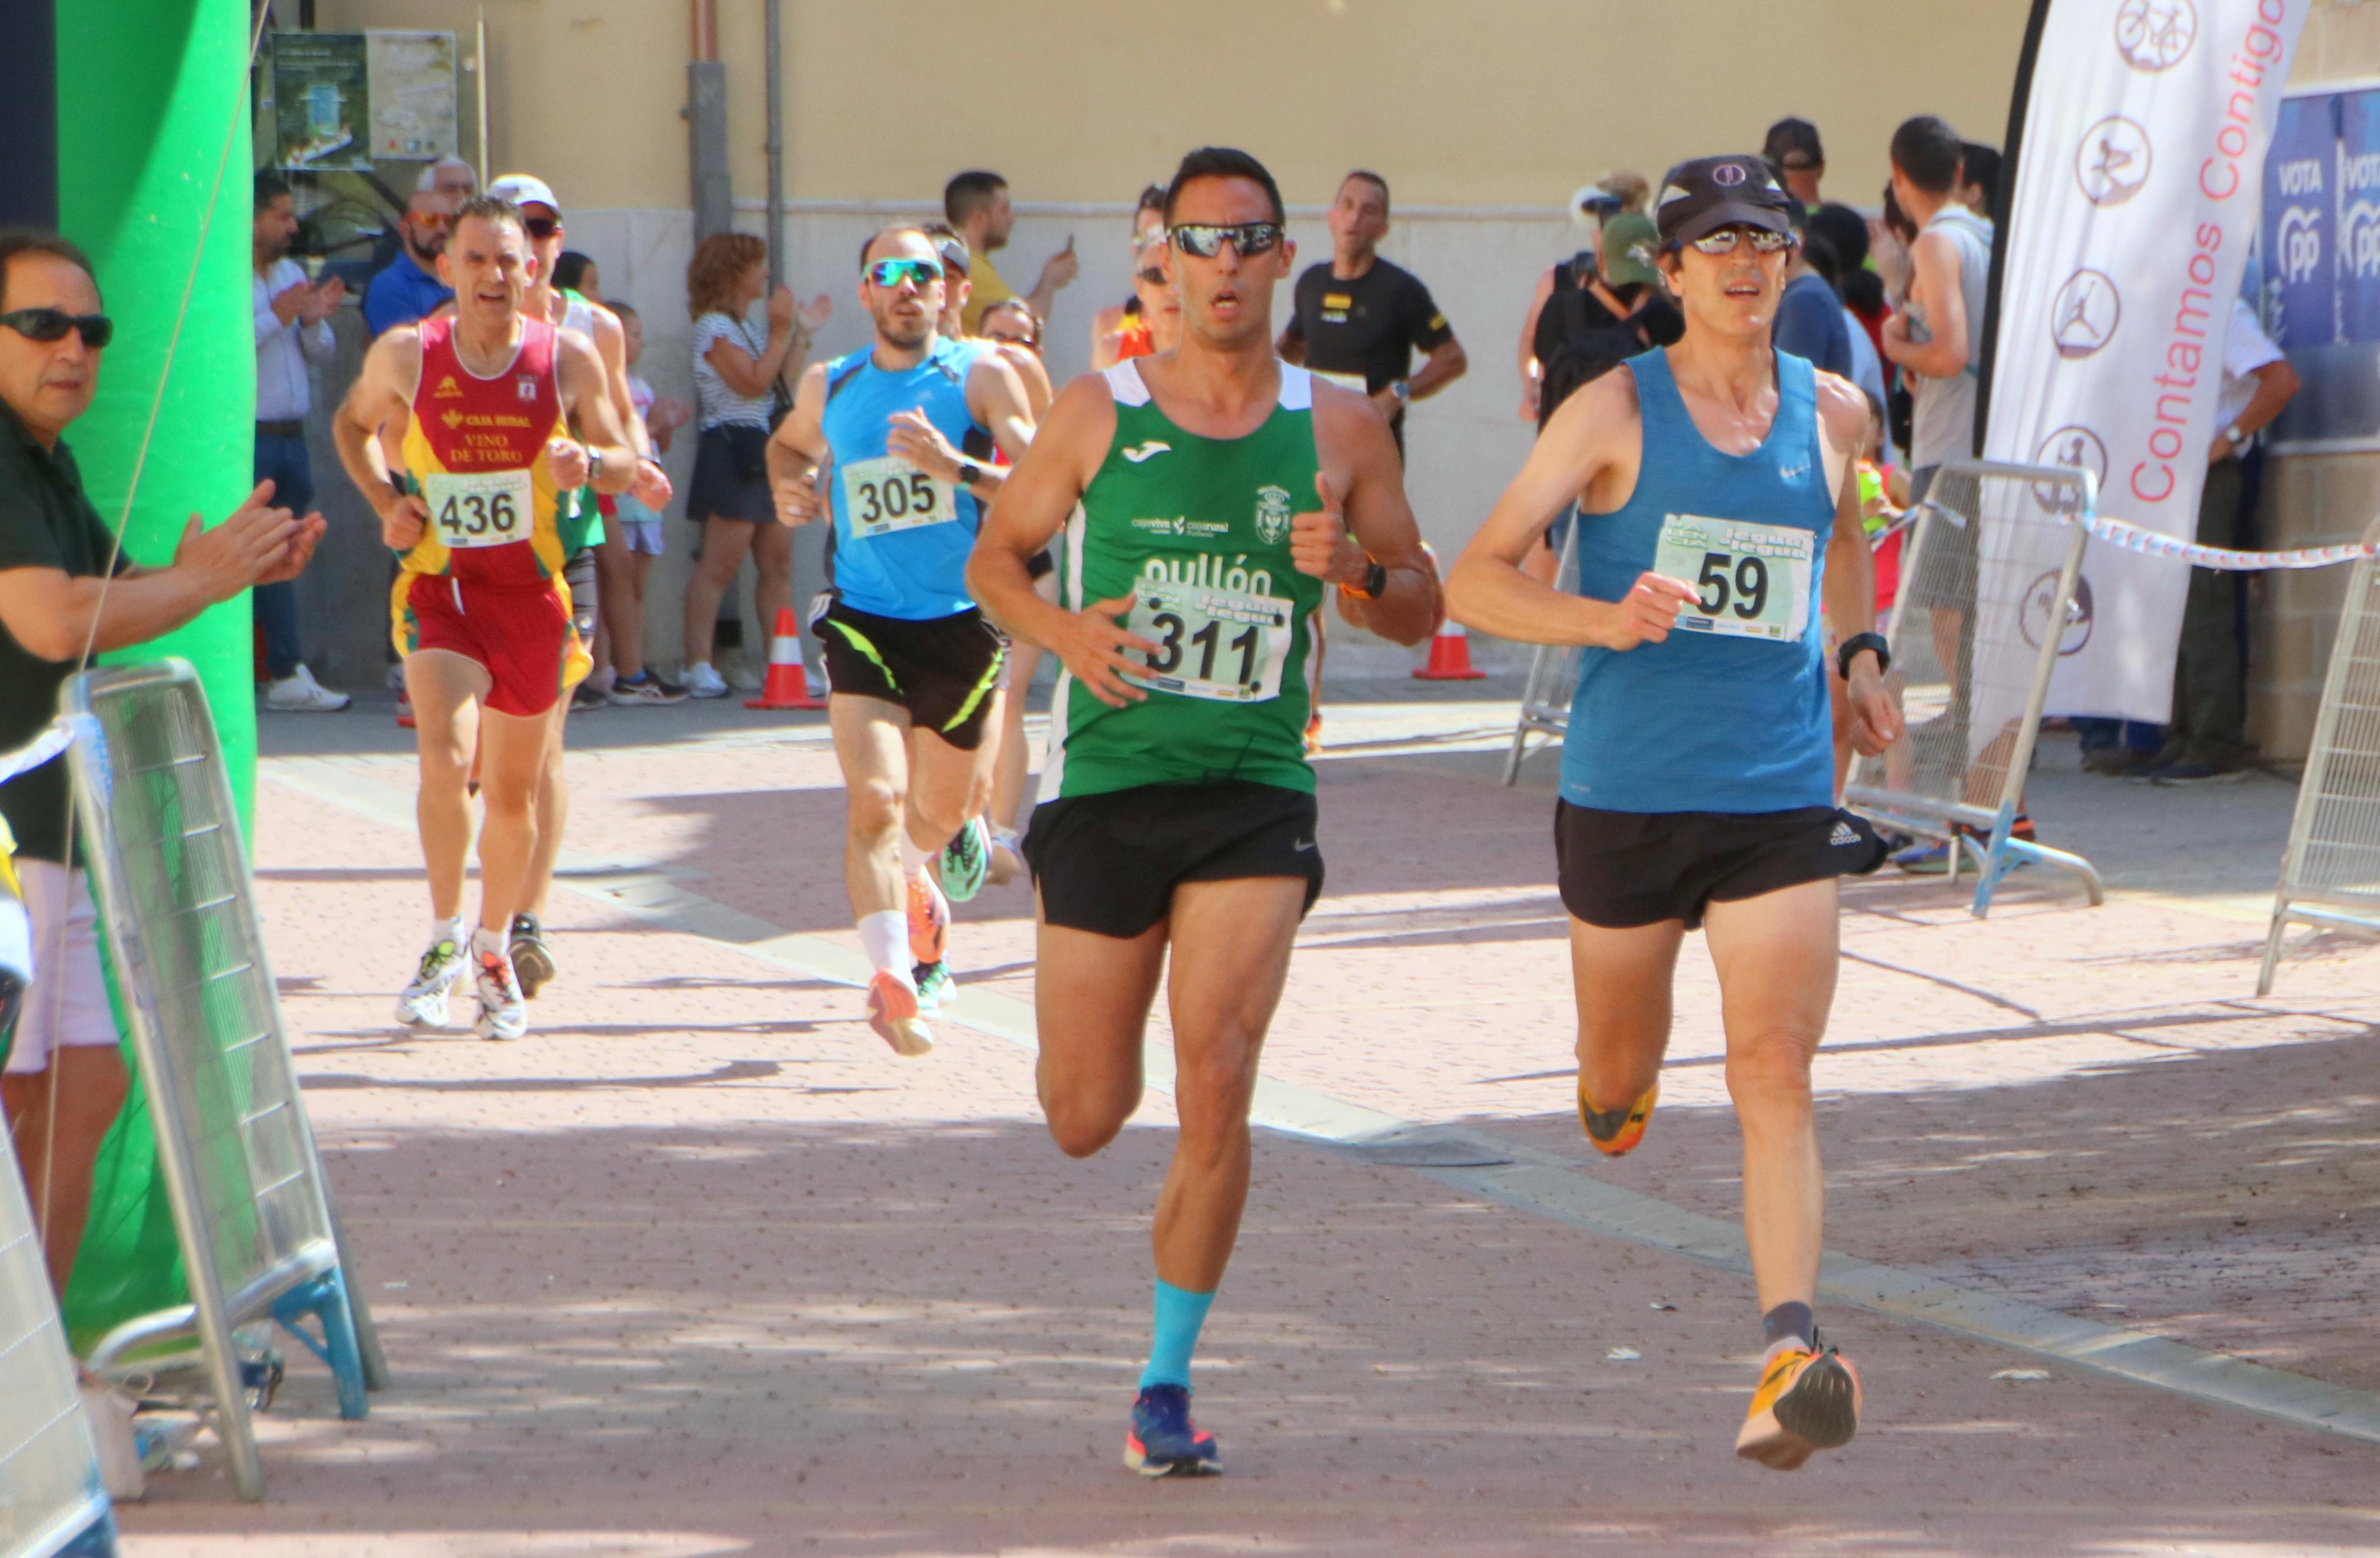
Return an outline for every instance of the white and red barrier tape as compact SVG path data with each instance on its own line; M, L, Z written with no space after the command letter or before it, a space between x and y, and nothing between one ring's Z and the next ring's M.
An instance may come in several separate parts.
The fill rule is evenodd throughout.
M2228 571L2316 568L2380 555L2380 543L2363 542L2271 552L2247 552L2210 547L2185 541L2107 517L2094 515L2083 519L2084 527L2094 537L2136 554L2178 559L2192 566Z

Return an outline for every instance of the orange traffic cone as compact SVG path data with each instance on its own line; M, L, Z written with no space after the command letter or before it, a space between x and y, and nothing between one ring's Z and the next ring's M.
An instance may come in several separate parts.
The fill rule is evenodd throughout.
M745 703L748 710L815 710L826 708L824 700L809 696L800 649L799 631L795 615L790 608L780 608L771 640L770 662L760 696Z
M1414 678L1428 680L1463 680L1485 679L1486 673L1474 668L1470 662L1466 630L1461 624L1445 619L1432 639L1427 664L1411 672Z

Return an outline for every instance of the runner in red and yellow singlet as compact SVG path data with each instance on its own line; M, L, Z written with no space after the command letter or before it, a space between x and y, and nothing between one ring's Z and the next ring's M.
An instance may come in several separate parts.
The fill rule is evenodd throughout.
M401 555L393 601L394 632L416 714L422 777L418 814L434 907L430 945L398 1004L398 1020L416 1028L445 1025L449 992L467 970L476 973L481 1038L512 1039L526 1032L526 1009L507 948L507 929L524 894L538 828L532 806L545 749L567 688L586 674L590 662L573 627L556 522L561 494L585 485L617 493L636 478L636 460L611 401L602 363L586 338L523 314L533 262L516 207L483 198L463 208L438 266L457 295L455 315L388 331L374 342L333 431L344 466L381 518L384 542ZM480 926L465 954L461 899L472 826L467 785L476 749L486 817L479 837L483 892ZM408 485L391 481L379 433L401 424Z

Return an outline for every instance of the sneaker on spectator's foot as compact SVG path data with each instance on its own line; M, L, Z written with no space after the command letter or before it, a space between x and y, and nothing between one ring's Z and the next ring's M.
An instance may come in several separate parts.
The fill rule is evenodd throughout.
M688 696L700 700L723 698L729 691L728 684L709 662L698 662L687 667L684 684Z
M2250 775L2250 770L2244 763L2195 761L2181 761L2158 765L2146 771L2143 776L2159 786L2181 786L2244 782Z
M579 683L571 695L570 709L575 712L609 708L611 700L589 676Z
M608 700L615 706L653 706L673 704L685 700L687 695L685 689L672 687L657 675L648 671L634 678L616 680L607 693Z
M321 687L306 665L299 663L289 676L269 683L265 700L267 709L283 712L335 712L346 708L351 700L348 695Z
M2119 777L2131 774L2152 762L2153 754L2119 744L2084 751L2079 766L2083 773Z

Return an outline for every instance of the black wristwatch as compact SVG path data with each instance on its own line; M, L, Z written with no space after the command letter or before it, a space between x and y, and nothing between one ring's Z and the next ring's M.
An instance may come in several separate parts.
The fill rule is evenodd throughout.
M1838 651L1837 670L1840 678L1848 681L1849 668L1852 657L1862 650L1871 651L1876 654L1879 675L1890 670L1891 660L1888 643L1883 635L1872 631L1857 634L1840 643Z
M982 467L970 460L961 460L959 467L959 474L958 486L964 490L971 487L983 474Z
M1384 565L1367 557L1367 568L1361 585L1340 585L1340 590L1346 595L1378 602L1384 594L1389 583L1389 572Z

